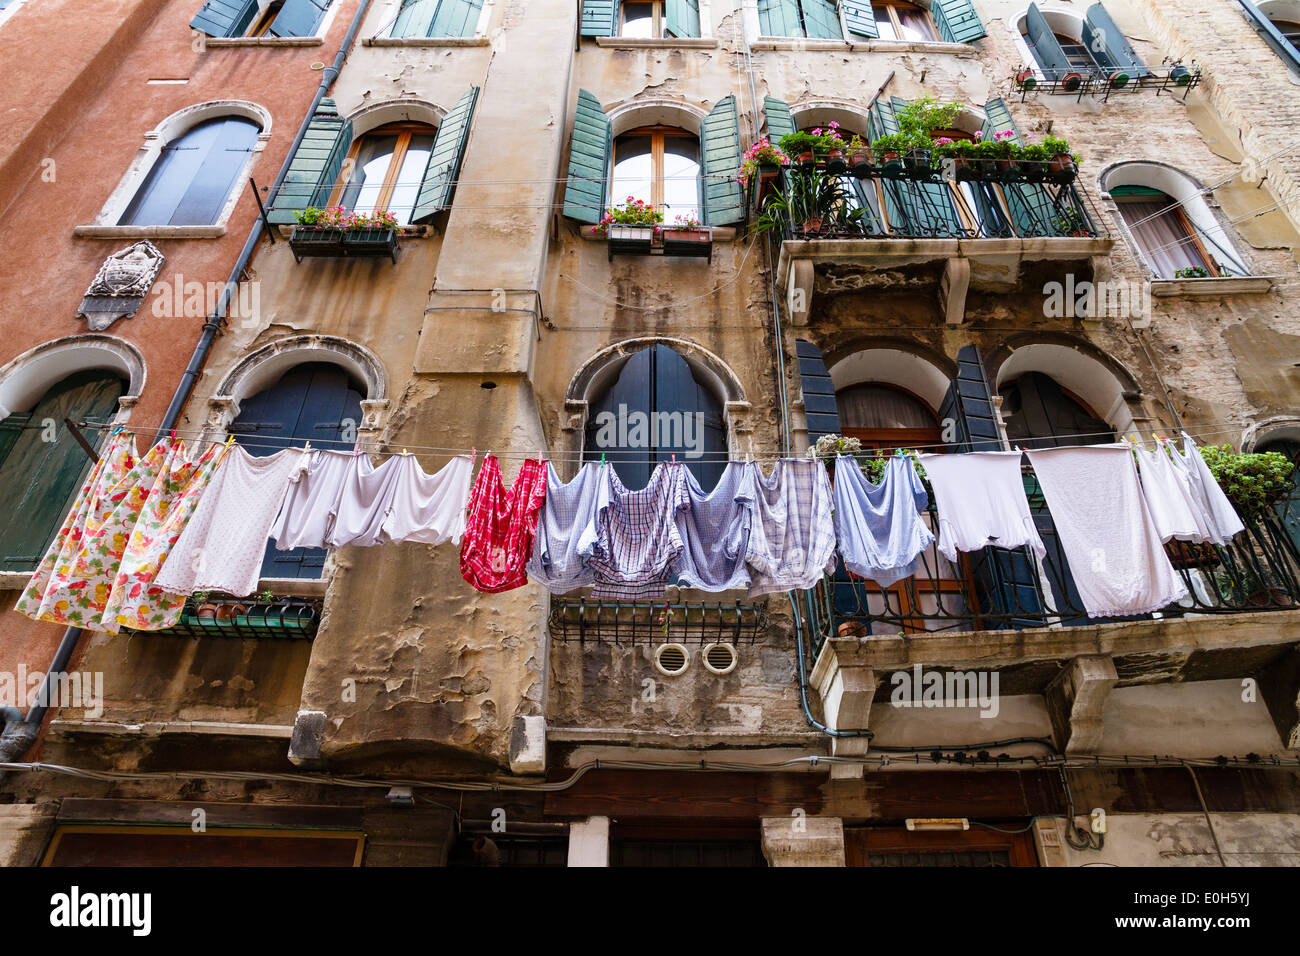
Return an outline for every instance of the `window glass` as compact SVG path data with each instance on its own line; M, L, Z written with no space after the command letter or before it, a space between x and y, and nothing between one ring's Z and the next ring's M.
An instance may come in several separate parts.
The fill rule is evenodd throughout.
M928 15L918 8L907 6L899 6L895 8L902 27L903 39L911 41L931 41L935 39Z
M1195 232L1169 196L1159 195L1147 199L1122 201L1118 203L1120 213L1148 265L1159 278L1175 279L1177 270L1185 268L1204 268L1212 275L1217 274L1215 267L1203 253L1201 244Z
M434 138L432 134L412 136L400 169L396 177L391 199L387 204L388 210L396 215L401 225L408 225L413 213L432 150Z
M395 216L399 226L409 225L426 175L436 135L431 127L414 124L392 124L367 133L354 144L343 174L341 189L337 187L331 203L364 215L386 210Z
M873 10L876 21L879 38L884 39L901 39L896 29L888 7L883 5L874 5Z
M701 170L698 141L695 137L672 129L654 128L624 135L616 139L610 189L610 205L620 205L627 202L630 196L663 210L665 222L672 222L678 215L704 220L701 209L699 178Z
M655 26L655 4L648 2L631 2L622 5L623 15L623 25L620 32L622 37L639 38L652 38L658 35Z
M373 213L380 202L388 170L391 165L398 140L396 135L365 136L355 159L353 175L344 191L340 205L359 213Z
M664 188L665 222L672 222L677 215L700 219L699 200L699 183L700 167L696 139L680 136L669 136L665 138L664 155Z
M651 148L651 137L647 135L623 136L616 142L615 151L612 190L612 204L622 204L629 196L648 202L653 202L654 163Z
M120 219L119 225L211 225L217 222L240 173L244 169L256 143L259 127L251 121L240 117L224 117L201 123L163 147L158 159Z

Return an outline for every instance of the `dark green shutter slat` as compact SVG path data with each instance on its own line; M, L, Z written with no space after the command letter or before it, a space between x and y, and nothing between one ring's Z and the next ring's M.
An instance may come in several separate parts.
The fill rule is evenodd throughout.
M310 206L322 206L326 203L339 174L352 140L352 124L339 116L334 101L327 98L322 100L292 161L288 172L267 214L272 224L291 224L295 222L295 213Z
M266 33L274 37L309 37L314 35L329 5L329 0L286 0Z
M214 37L242 36L258 8L256 0L206 0L189 25L193 28Z
M403 0L398 16L390 33L391 37L426 37L430 35L430 29L438 7L437 0Z
M845 21L848 31L854 35L867 38L878 38L878 29L873 9L869 0L842 0Z
M564 215L582 222L597 223L602 218L605 206L606 185L612 146L612 127L598 100L588 91L580 89L576 109L565 198Z
M744 202L743 191L737 177L742 157L740 143L736 100L734 95L729 95L717 103L701 126L701 144L704 205L704 221L712 225L724 225L740 222L744 216Z
M831 0L801 0L805 34L810 38L843 39L843 32L841 27L837 8Z
M1085 44L1099 64L1112 70L1126 72L1133 78L1145 75L1147 71L1144 63L1132 48L1127 39L1101 3L1096 3L1087 9L1082 33Z
M429 28L428 36L433 37L470 37L474 36L482 7L482 0L440 0L437 11Z
M582 7L582 13L580 31L582 36L610 36L614 35L617 10L617 0L584 0Z
M471 125L478 87L471 87L444 118L438 129L411 221L418 222L447 207L450 202Z
M758 0L758 8L760 23L760 32L763 36L776 37L792 37L805 36L797 0Z
M1021 136L1008 107L1003 99L999 97L989 100L985 105L986 120L982 128L983 139L990 138L994 133L1010 131L1014 134L1016 143L1022 143Z
M813 446L822 435L840 433L840 424L834 386L825 364L821 350L813 343L799 338L795 344L808 433L809 444Z
M1074 71L1050 26L1036 4L1030 3L1026 16L1027 39L1042 72L1049 81L1059 80Z
M931 4L931 13L942 39L948 42L969 42L988 36L985 28L971 0L934 0Z
M898 134L900 130L896 111L906 106L907 101L894 96L891 100L877 99L873 107L880 130L881 136Z
M797 131L797 126L794 121L788 104L781 100L768 96L764 100L764 112L766 117L767 137L771 143L778 144L782 137Z
M1053 209L1049 195L1041 185L1033 184L1005 183L1002 188L1017 234L1022 237L1054 235L1052 224L1059 214ZM1011 131L1014 135L1016 144L1024 141L1003 98L994 98L985 104L986 119L982 127L983 138L987 139L1000 132ZM985 227L995 228L994 216L1000 220L1002 216L991 209L981 209Z
M698 0L666 0L666 32L673 37L686 38L696 38L700 36L700 20Z

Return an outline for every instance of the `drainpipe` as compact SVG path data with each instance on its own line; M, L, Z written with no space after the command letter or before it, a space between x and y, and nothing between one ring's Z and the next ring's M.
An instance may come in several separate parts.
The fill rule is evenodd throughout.
M263 224L260 219L251 229L232 270L215 310L206 318L192 356L180 380L154 440L160 440L174 425L196 382L217 333L221 327L230 298L261 239ZM64 672L82 633L81 628L67 628L36 695L36 703L21 721L7 720L0 738L0 763L17 762L27 751L35 739L46 713L55 675ZM325 68L318 87L269 192L268 205L272 202L282 185L294 156L306 133L317 108L339 74L354 42L372 0L361 0L332 64ZM0 781L6 775L0 771Z

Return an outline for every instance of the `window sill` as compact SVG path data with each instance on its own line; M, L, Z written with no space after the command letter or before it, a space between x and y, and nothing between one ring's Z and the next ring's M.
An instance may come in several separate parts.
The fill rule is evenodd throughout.
M1234 276L1232 277L1218 277L1175 279L1152 279L1149 284L1152 297L1214 298L1229 295L1266 293L1270 291L1276 278L1272 276Z
M733 227L712 227L712 237L714 243L732 242L736 240L739 230ZM600 242L608 242L608 237L597 232L595 226L583 224L580 228L581 237L585 240Z
M277 597L297 597L301 598L316 597L323 597L326 592L328 581L325 577L319 578L260 578L257 585L256 594L268 590Z
M223 237L226 233L226 226L124 226L87 225L74 227L73 235L78 238L119 238L140 239L151 238L174 239L214 239Z
M855 52L884 52L901 53L910 52L933 53L943 53L960 56L977 56L979 51L970 44L939 41L868 40L849 42L850 49Z
M647 38L595 37L597 44L602 47L618 49L713 49L719 46L717 38Z
M206 47L211 48L240 47L312 47L324 45L322 37L208 37L205 42Z
M479 37L376 37L366 38L361 41L363 46L378 47L428 47L432 48L443 47L485 47L490 45L490 39L485 36Z
M751 50L758 51L815 51L819 50L832 51L848 51L853 46L848 42L843 40L816 38L811 39L799 37L789 38L779 38L765 37L757 40L751 44Z
M0 591L20 591L26 588L32 576L33 571L2 571L0 575Z
M438 233L433 225L417 225L400 228L397 236L401 240L423 239L431 237ZM274 226L277 239L288 240L291 236L294 225L278 224Z

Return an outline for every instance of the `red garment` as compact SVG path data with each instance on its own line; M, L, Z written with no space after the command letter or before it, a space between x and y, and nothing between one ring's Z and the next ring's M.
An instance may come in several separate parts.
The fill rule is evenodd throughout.
M509 492L504 489L497 457L488 454L485 458L470 494L467 527L461 546L460 565L463 578L481 592L496 593L520 587L527 583L526 564L532 553L534 535L546 494L547 468L541 459L529 459L524 462Z

